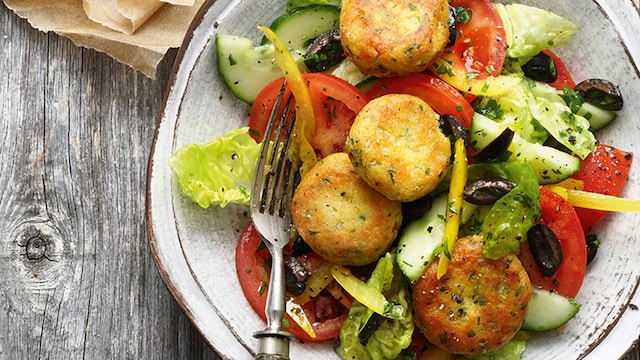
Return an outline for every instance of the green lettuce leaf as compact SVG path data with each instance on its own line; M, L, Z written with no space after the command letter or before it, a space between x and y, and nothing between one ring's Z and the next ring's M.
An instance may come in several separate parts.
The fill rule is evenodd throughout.
M513 189L494 204L486 214L480 226L480 232L484 235L483 256L487 258L497 259L511 253L519 254L520 243L526 241L528 229L535 225L540 215L540 199L539 186L535 174L528 163L517 161L512 162L489 164L477 164L469 167L470 179L491 176L502 177L513 181L516 185Z
M245 127L234 130L203 145L199 144L186 145L175 152L169 160L169 165L177 176L182 192L203 208L214 206L224 207L230 203L249 204L251 187L260 150L260 146L249 134L249 129Z
M492 114L497 115L492 119L510 128L524 139L530 142L542 144L549 135L553 136L558 142L583 159L595 149L596 138L593 133L589 130L590 124L587 119L574 113L561 96L559 91L547 84L530 80L523 80L521 83L500 96L481 98L479 102L473 106L481 113L492 110Z
M509 5L496 4L496 8L502 19L507 37L507 56L511 58L522 58L527 60L543 50L567 45L570 41L572 36L577 32L578 28L574 23L560 16L548 11L539 8L518 4L507 4Z
M379 260L367 284L378 289L391 301L401 305L403 309L402 316L398 319L394 319L379 317L382 321L379 326L364 345L360 344L359 336L369 320L374 315L373 311L355 300L341 329L340 337L342 358L367 360L396 359L403 349L407 348L411 342L414 326L408 286L403 276L397 266L392 254L388 253Z

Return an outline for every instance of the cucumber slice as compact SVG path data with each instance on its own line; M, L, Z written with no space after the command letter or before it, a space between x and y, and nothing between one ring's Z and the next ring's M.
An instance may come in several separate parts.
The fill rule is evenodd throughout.
M617 113L613 111L604 109L590 103L584 102L581 107L578 111L577 114L584 117L589 121L590 125L589 131L594 132L603 128L607 126L617 117Z
M270 29L278 36L289 49L296 49L304 52L315 37L325 32L339 28L340 7L328 5L310 5L310 6L295 8L279 17L270 25ZM269 40L263 37L262 44L268 44Z
M271 43L255 47L252 40L247 38L224 34L216 34L217 65L218 70L227 86L236 97L250 104L254 102L257 95L270 82L282 76L282 72L274 59L275 48ZM292 55L299 65L303 63L303 54L292 50Z
M517 160L529 163L536 174L539 184L547 184L556 183L566 179L579 170L580 162L579 158L554 148L536 143L529 142L522 138L516 133L513 138L512 143L509 149L512 153L510 160ZM470 131L470 140L472 147L476 150L480 150L492 142L503 130L500 124L480 114L475 113L473 119Z
M554 292L542 289L532 288L530 301L529 301L527 314L522 329L524 330L541 332L555 329L567 323L570 319L574 317L579 310L581 305L571 298L565 297Z
M444 235L445 216L447 203L447 194L444 193L435 197L432 203L431 209L419 219L413 221L406 226L399 238L396 255L396 260L399 267L408 280L412 283L416 281L424 272L435 256L436 251L441 248ZM475 205L464 202L461 217L461 223L466 223L474 212Z

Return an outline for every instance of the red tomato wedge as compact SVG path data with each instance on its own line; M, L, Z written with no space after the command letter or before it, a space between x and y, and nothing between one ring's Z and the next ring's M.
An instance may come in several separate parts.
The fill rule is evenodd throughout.
M538 222L547 225L554 233L559 240L564 260L553 277L544 277L539 270L531 253L528 242L522 244L518 256L530 277L533 286L555 291L564 296L575 298L582 284L586 270L587 259L585 235L583 231L575 209L559 195L544 187L540 187L541 216Z
M554 63L556 69L557 77L554 82L548 84L559 90L564 90L565 86L569 87L570 89L574 89L576 85L572 77L563 61L555 54L549 50L543 50L544 53L551 57Z
M387 94L397 93L414 95L420 98L426 102L440 115L452 115L459 119L465 128L470 128L472 116L473 118L474 109L462 94L458 90L439 78L434 76L423 74L415 74L404 76L384 79L378 82L370 89L366 93L367 97L373 98Z
M368 97L354 86L339 78L325 73L308 73L302 75L309 87L310 94L313 105L316 124L316 130L310 142L320 159L321 158L332 153L342 151L350 128L356 115L368 101ZM265 129L276 98L284 79L280 78L267 85L258 95L251 109L249 123L250 131L255 140L260 142Z
M456 23L456 39L453 45L445 49L442 58L451 64L453 68L464 73L476 73L478 78L484 78L490 75L497 76L502 69L506 55L506 34L502 20L489 0L451 0L451 6L465 8L471 11L471 18L469 23Z
M260 249L262 240L253 224L249 224L241 236L236 248L236 272L243 292L252 309L266 322L265 310L268 287L268 281L269 271L265 251ZM346 318L347 314L337 314L335 310L337 305L335 300L321 298L310 302L302 306L309 319L313 319L319 316L323 320L311 323L317 337L312 338L286 314L284 324L290 326L285 329L295 335L297 339L308 341L321 341L338 338L342 324Z
M597 144L594 151L583 160L581 162L579 171L572 176L572 178L583 181L583 186L582 190L592 192L615 196L619 196L621 193L629 173L633 157L632 153L618 149L614 147L602 144ZM606 211L595 210L576 207L576 211L581 222L584 233L589 233L592 229L607 213Z

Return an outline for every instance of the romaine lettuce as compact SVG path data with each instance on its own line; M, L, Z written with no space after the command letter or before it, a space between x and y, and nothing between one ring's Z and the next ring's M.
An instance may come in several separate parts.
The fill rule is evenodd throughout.
M499 96L482 98L475 106L478 112L483 112L482 108L489 106L499 106L499 111L493 110L494 114L500 114L494 120L509 127L522 138L533 143L543 143L549 135L553 136L558 142L583 159L594 150L596 139L594 134L589 131L590 123L586 118L573 113L563 99L554 88L544 83L532 81L527 79L509 91Z
M470 179L496 176L505 178L515 182L516 186L492 206L482 221L480 231L484 237L483 256L487 258L497 259L511 253L519 254L520 243L526 241L528 229L537 223L540 213L540 198L539 187L535 174L528 163L517 161L512 162L489 164L477 164L469 167Z
M574 23L560 16L548 11L538 8L520 4L507 4L509 5L496 4L496 8L502 19L507 37L507 56L511 58L522 58L527 60L543 50L567 45L570 41L573 34L577 32L578 28Z
M368 360L395 359L411 342L414 326L408 286L392 255L388 253L379 260L367 284L380 290L389 300L401 305L403 310L402 316L398 319L383 318L382 322L369 338L364 346L360 341L360 334L369 320L374 315L373 311L355 300L342 327L340 335L342 358Z
M184 146L175 152L170 159L169 165L177 176L182 192L202 207L216 206L225 207L228 203L249 204L251 187L260 150L260 146L250 135L247 127L232 130L226 134L213 140L206 144L192 144Z

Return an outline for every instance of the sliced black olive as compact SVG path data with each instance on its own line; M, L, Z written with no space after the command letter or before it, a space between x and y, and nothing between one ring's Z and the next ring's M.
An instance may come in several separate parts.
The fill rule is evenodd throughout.
M459 119L454 116L449 114L444 114L446 115L441 116L439 120L439 125L442 132L447 136L452 136L457 139L462 138L467 140L467 131L461 123Z
M452 46L455 42L456 38L456 11L454 7L449 4L449 15L448 19L449 35L448 43L447 43L446 47Z
M571 153L571 150L567 148L564 144L560 143L557 139L552 136L549 136L545 141L543 144L544 146L548 146L569 154Z
M344 51L341 43L339 30L332 30L321 34L312 41L307 50L304 56L304 62L310 72L321 72L326 70L331 67L336 65L342 61L345 57Z
M580 94L584 100L603 109L610 110L621 110L623 106L623 99L618 87L606 80L600 79L588 79L577 84L574 90Z
M358 335L360 344L364 346L368 343L369 339L373 334L379 327L382 322L384 321L384 317L374 312L369 318L367 322Z
M536 263L543 276L550 277L554 275L561 264L563 259L560 243L553 231L547 226L543 224L535 224L527 233L527 238L531 252Z
M291 256L285 256L285 285L286 291L294 295L300 295L304 291L306 287L309 274L299 261L295 257Z
M587 264L589 264L595 257L596 256L600 241L598 238L596 234L587 234L585 240L586 240L587 252Z
M297 236L294 240L292 244L292 251L291 256L298 257L309 253L312 251L311 247L307 244L301 236Z
M543 52L540 52L521 67L525 75L529 78L535 80L549 83L555 81L557 78L557 70L554 62L552 58Z
M428 195L413 201L402 203L402 211L403 223L405 224L421 217L428 211L430 210L432 205L433 199L431 196Z
M464 190L463 195L464 200L470 203L481 205L489 205L493 204L513 189L516 185L515 183L507 179L499 177L490 177L476 180L467 185Z
M513 139L514 135L514 131L509 128L507 128L488 145L471 156L477 161L486 161L498 159L505 154L511 143Z

